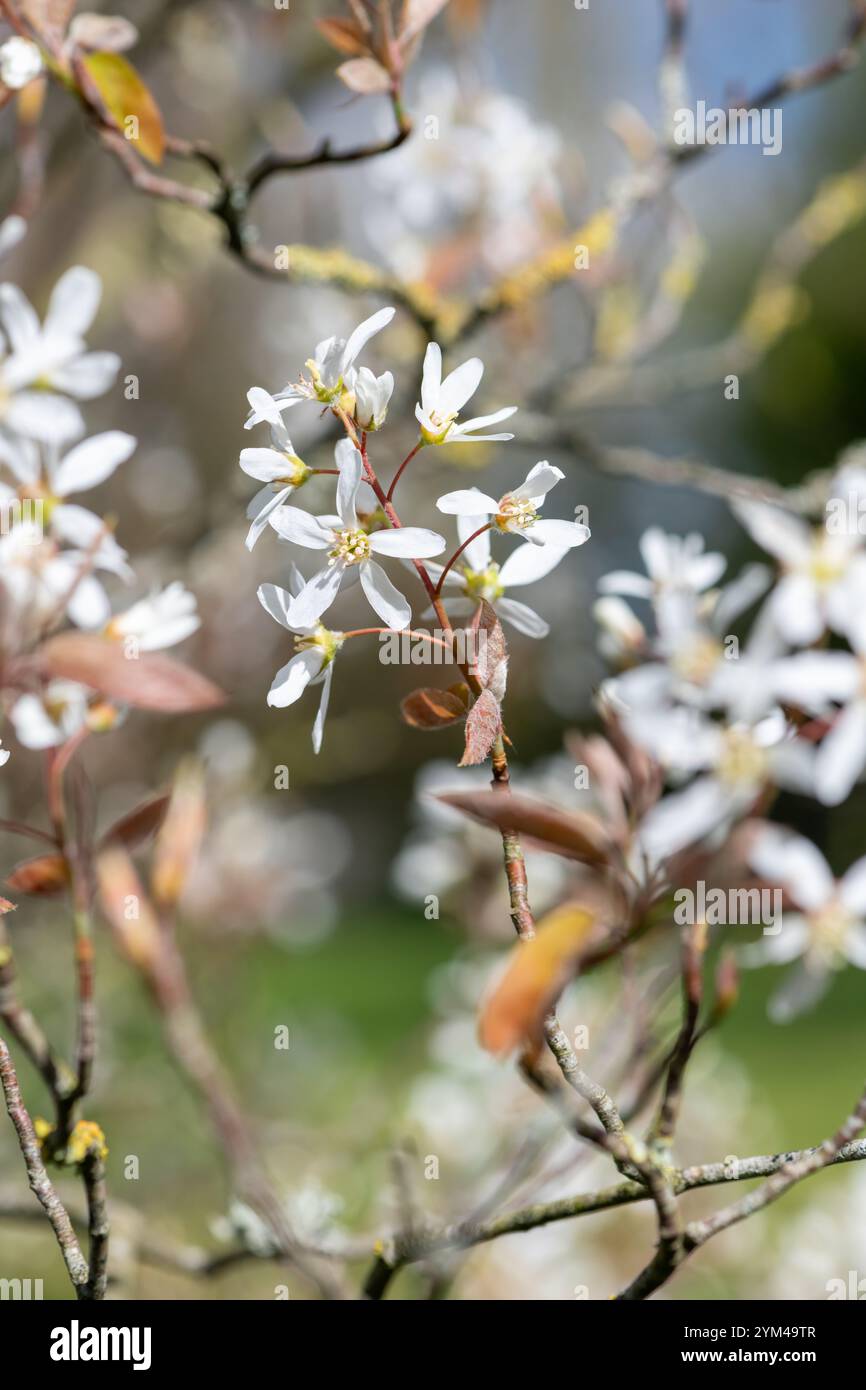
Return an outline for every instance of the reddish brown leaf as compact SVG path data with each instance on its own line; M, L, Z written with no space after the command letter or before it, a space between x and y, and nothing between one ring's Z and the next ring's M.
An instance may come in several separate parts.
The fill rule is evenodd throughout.
M463 813L494 827L523 833L553 852L591 864L607 863L613 847L605 829L595 818L580 812L566 812L526 797L496 790L475 792L443 793L438 799Z
M460 720L466 716L466 705L455 692L431 688L420 688L404 698L401 704L401 713L405 722L413 727L428 730L449 726Z
M483 1005L479 1020L479 1039L486 1050L498 1055L506 1054L520 1046L537 1044L541 1035L543 1020L573 972L594 921L592 914L578 904L566 904L551 913L539 924L534 938L518 944L512 951L505 971Z
M337 51L354 56L368 54L368 40L365 32L358 23L350 19L326 18L315 21L317 27L324 37Z
M39 651L40 663L46 674L79 682L101 692L109 698L141 708L173 713L215 708L225 701L222 692L204 676L160 653L143 653L136 657L126 656L123 646L92 634L80 633L63 633L48 640Z
M471 653L473 658L472 671L482 686L486 688L495 684L499 669L507 657L507 647L503 630L494 610L487 601L483 600L479 605L468 627L474 641ZM495 691L497 698L501 698L499 691ZM504 695L504 681L502 692Z
M474 766L484 762L502 728L501 711L497 700L490 690L483 690L467 716L465 750L459 766Z
M386 69L373 58L353 58L337 67L337 75L350 90L363 95L389 92L392 85L392 78Z
M122 844L128 848L133 848L141 843L157 829L164 819L169 802L169 793L161 793L148 799L120 818L105 832L100 843L100 848L106 848L112 845Z
M13 870L6 880L7 886L14 891L34 895L51 895L63 891L69 884L69 871L67 863L63 855L57 853L38 856L21 862Z

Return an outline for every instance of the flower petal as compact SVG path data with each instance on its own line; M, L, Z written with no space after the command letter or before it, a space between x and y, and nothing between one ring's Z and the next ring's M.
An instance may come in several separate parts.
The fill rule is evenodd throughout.
M446 548L447 543L443 537L434 531L425 528L411 527L403 527L373 532L369 537L371 549L377 553L389 556L422 559L428 558L441 554Z
M290 465L283 454L274 449L266 447L244 448L240 454L239 463L242 470L250 477L263 482L271 482L285 477Z
M44 323L44 334L63 339L80 339L85 335L94 320L101 299L102 289L100 277L94 271L82 266L74 266L61 276L53 290Z
M360 324L351 334L345 345L342 358L342 363L344 372L351 366L367 342L377 333L390 323L394 316L396 311L394 307L387 307L378 311Z
M30 348L34 342L38 341L41 331L38 317L32 306L18 287L7 282L0 286L0 325L13 352L20 352Z
M299 508L291 506L284 506L271 517L271 525L283 539L313 549L327 549L334 543L331 533L323 528L317 519Z
M297 596L293 598L287 615L290 625L297 629L313 627L337 597L345 572L344 567L338 564L326 566L310 579Z
M405 628L411 620L411 608L407 600L394 586L383 569L374 560L367 560L360 565L360 581L365 594L374 610L387 626L399 630Z
M323 660L323 654L315 648L310 648L297 654L282 668L278 671L270 688L267 698L267 705L278 708L285 708L298 700L314 676L318 674Z
M275 493L268 487L261 489L252 500L247 509L247 516L252 522L245 541L246 548L251 551L268 524L272 516L294 490L292 486L287 486Z
M477 390L485 370L482 361L478 358L470 358L449 374L442 382L439 394L439 409L442 415L456 415Z
M544 460L538 462L529 472L524 482L511 495L517 498L531 500L537 505L541 504L549 491L565 476L563 471Z
M312 744L315 755L319 753L322 747L325 722L329 705L334 666L333 661L327 665L322 686L322 691L319 706L312 730Z
M538 639L546 637L550 631L549 624L544 620L530 607L515 600L504 597L496 601L494 606L499 617L510 624L521 633L530 637Z
M516 548L506 559L500 571L500 580L507 590L532 583L546 576L562 561L568 550L554 545L538 546L531 543L524 543Z
M441 350L438 344L430 341L426 349L423 366L421 394L421 406L424 413L428 414L438 408L441 383Z
M119 431L109 431L86 440L72 449L62 460L54 473L53 488L57 496L62 497L97 486L111 476L118 466L129 458L136 446L137 441L133 436Z
M444 495L437 500L437 509L446 514L475 516L480 515L495 515L499 508L499 501L475 488L458 490Z
M472 540L468 539L488 523L488 517L484 514L473 515L459 512L457 522L458 537L461 543L469 542L462 551L461 559L474 571L484 571L489 567L491 560L490 534L489 529L483 531Z
M295 595L280 587L270 583L266 583L259 586L257 596L263 608L275 621L288 630L293 630L288 618L288 611Z
M838 805L846 799L861 775L866 764L866 701L857 699L843 711L821 744L815 760L815 793L823 805Z
M797 906L807 911L817 910L831 898L835 889L835 881L825 858L813 843L804 837L782 827L767 825L759 832L748 856L751 867L764 879L782 886Z
M361 455L348 439L343 439L336 447L335 456L339 472L336 501L338 514L344 527L354 530L358 528L356 500L363 469L363 464Z
M104 394L113 385L122 361L117 354L110 352L80 353L71 360L51 369L48 375L53 386L81 400L89 400Z
M573 548L584 544L590 537L591 533L589 528L583 524L559 519L542 519L537 521L523 532L526 539L535 544L546 545L553 545L560 549Z

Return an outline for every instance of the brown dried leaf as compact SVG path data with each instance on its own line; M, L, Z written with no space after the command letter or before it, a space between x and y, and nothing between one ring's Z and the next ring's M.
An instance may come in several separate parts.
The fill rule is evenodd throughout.
M215 708L224 702L224 694L207 678L161 653L143 653L135 657L127 656L121 645L92 634L69 632L50 638L39 651L40 665L46 674L80 682L103 693L108 698L140 708L174 713Z
M351 55L365 55L369 53L368 35L356 21L342 18L328 18L315 21L316 26L325 38L337 51Z
M494 694L489 690L483 690L467 716L465 750L459 766L475 766L484 762L501 730L502 724L500 705Z
M30 858L18 864L6 879L6 884L12 891L35 895L53 895L66 889L70 880L68 864L64 856L59 853L51 853Z
M392 85L392 78L386 69L372 57L352 58L337 68L337 75L351 91L364 95L390 92Z
M412 727L428 730L449 726L466 717L466 705L457 694L451 691L432 688L420 688L404 698L401 704L401 713L404 721Z
M564 812L533 799L496 790L471 792L442 793L438 799L469 816L496 828L523 833L550 851L590 864L598 865L608 862L613 846L605 829L595 818L580 812Z
M570 903L554 910L538 925L536 937L518 944L511 953L505 972L483 1004L479 1020L479 1039L485 1049L497 1055L504 1055L525 1044L536 1045L540 1037L544 1018L572 973L594 922L594 916L579 904Z
M132 849L140 844L158 828L164 819L170 798L168 793L161 793L148 799L120 818L105 832L100 843L100 849L119 844Z

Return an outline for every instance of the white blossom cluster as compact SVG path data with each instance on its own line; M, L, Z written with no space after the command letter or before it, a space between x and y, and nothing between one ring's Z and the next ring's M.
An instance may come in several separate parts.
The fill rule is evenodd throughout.
M538 462L520 485L498 499L475 488L453 491L437 499L439 512L457 517L459 544L446 569L427 562L447 550L446 538L430 528L400 525L366 458L366 435L384 427L395 381L390 371L376 377L370 369L356 364L365 345L394 318L394 308L385 308L360 324L347 339L332 337L322 341L306 364L306 374L273 395L258 386L248 392L250 411L245 427L270 426L270 446L243 449L239 463L244 472L264 485L249 505L247 546L251 549L268 527L293 546L320 552L323 564L307 579L293 562L288 566L288 588L265 583L257 592L265 611L293 635L295 653L276 675L267 703L283 709L296 701L310 684L323 689L313 732L313 749L320 752L335 658L348 634L326 627L321 620L341 592L357 582L386 631L405 631L412 618L412 606L379 561L392 558L424 569L429 578L448 590L443 607L456 616L473 611L486 598L507 622L533 637L544 636L548 627L530 608L506 597L506 588L526 584L549 573L570 549L589 539L589 528L577 522L542 518L538 515L548 493L564 475L545 461ZM440 346L430 342L425 355L420 395L414 412L420 429L415 452L421 447L511 440L512 434L484 432L515 414L515 406L463 421L460 413L479 387L484 368L478 357L469 359L443 378ZM306 401L331 410L344 424L347 435L336 444L333 470L313 470L296 453L285 425L284 414ZM289 500L317 472L337 473L335 513L315 517ZM494 533L523 540L501 568L491 558L490 539Z
M726 565L723 555L706 551L701 536L674 537L653 526L639 543L647 573L613 572L602 579L595 613L603 631L603 649L622 669L604 688L632 740L662 765L671 789L644 817L638 838L648 865L658 865L690 846L722 847L742 821L767 814L778 791L791 791L834 807L847 798L866 769L866 529L859 526L866 501L866 462L860 449L844 456L830 484L825 517L816 526L768 501L736 500L733 513L774 564L749 566L737 579L721 584ZM783 927L743 953L747 963L800 961L770 1004L774 1018L786 1020L821 997L833 971L849 962L866 970L866 859L859 860L837 881L817 847L799 834L764 820L750 821L746 870L784 891ZM651 634L625 599L648 601L655 620ZM742 646L732 626L754 606L759 605Z
M63 274L55 286L43 321L16 285L0 283L0 650L6 660L20 652L27 652L68 619L74 626L135 647L136 652L171 646L195 631L199 624L194 597L177 581L116 612L103 579L130 584L135 580L126 552L115 539L113 524L77 500L106 481L134 453L136 439L116 429L86 438L80 403L101 396L113 386L121 363L116 353L87 349L85 337L95 318L101 298L101 281L93 271L77 265ZM58 745L88 723L92 693L75 681L55 679L37 691L4 690L5 708L20 744L40 750ZM27 230L20 218L9 218L0 230L0 253L9 250Z

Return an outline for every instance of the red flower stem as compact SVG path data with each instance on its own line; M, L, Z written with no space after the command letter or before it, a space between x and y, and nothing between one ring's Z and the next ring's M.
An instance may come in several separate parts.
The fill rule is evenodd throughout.
M478 529L464 541L449 559L440 576L436 588L437 597L441 592L445 578L459 557L472 541L482 534L491 529L492 523L488 522Z
M401 476L408 465L424 445L424 440L420 438L416 444L400 465L392 481L387 494L387 498L390 502Z

